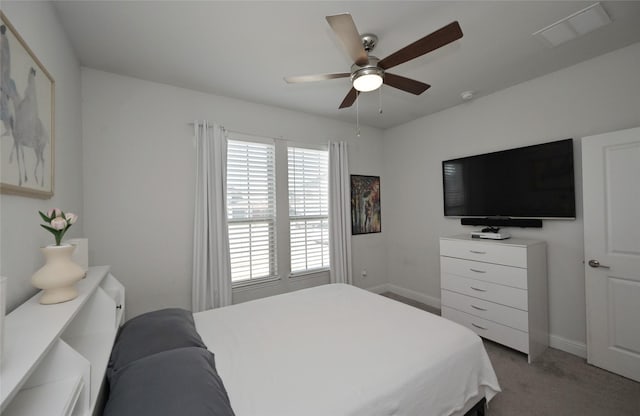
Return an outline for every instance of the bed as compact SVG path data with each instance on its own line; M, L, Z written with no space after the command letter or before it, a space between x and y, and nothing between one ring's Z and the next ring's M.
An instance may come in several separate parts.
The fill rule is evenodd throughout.
M195 325L206 347L215 354L215 365L225 387L236 416L384 416L391 415L416 416L463 415L473 409L484 410L484 400L489 401L501 389L480 338L470 330L437 316L370 292L346 284L330 284L222 308L193 314Z

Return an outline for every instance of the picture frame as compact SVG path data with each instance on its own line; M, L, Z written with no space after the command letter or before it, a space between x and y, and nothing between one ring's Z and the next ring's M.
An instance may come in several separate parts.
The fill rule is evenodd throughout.
M351 193L351 211L352 235L375 233L381 233L381 216L380 193L380 176L350 175Z
M54 194L55 134L55 81L4 14L0 10L0 193L45 199L51 198Z

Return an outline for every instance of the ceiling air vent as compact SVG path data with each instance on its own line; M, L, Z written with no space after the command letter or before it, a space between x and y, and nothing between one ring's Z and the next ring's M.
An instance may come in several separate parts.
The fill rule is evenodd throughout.
M596 3L588 7L558 21L534 33L533 35L542 39L550 46L554 47L606 25L612 21L600 3Z

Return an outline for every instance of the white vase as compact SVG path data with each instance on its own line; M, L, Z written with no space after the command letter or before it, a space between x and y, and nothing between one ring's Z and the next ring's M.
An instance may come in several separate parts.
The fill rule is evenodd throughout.
M73 245L65 244L67 245L54 246L52 245L41 248L46 260L45 265L37 271L32 277L32 284L37 288L44 290L39 300L40 304L52 304L65 302L74 299L78 294L74 284L84 276L85 272L80 266L72 261L71 257L75 249Z

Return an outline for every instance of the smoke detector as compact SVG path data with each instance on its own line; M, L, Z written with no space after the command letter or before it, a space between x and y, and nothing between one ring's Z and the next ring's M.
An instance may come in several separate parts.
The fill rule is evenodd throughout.
M474 91L465 91L460 94L462 99L466 101L468 101L475 97L473 96L475 95Z

